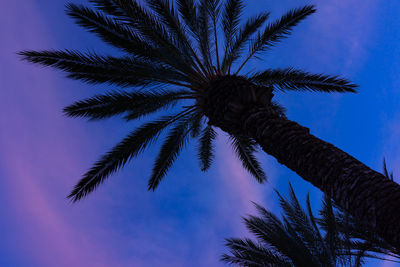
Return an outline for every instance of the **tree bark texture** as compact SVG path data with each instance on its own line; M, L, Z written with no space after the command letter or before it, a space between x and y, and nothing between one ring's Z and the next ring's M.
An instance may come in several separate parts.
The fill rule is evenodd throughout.
M377 233L389 243L400 249L400 186L383 175L371 169L359 161L333 145L321 140L310 133L308 129L275 112L270 103L273 96L271 88L257 86L243 78L232 76L227 78L221 78L213 82L207 92L203 105L206 114L212 124L229 133L245 135L254 139L266 153L273 156L281 163L318 188L332 198L335 202L361 221L367 222L376 229Z

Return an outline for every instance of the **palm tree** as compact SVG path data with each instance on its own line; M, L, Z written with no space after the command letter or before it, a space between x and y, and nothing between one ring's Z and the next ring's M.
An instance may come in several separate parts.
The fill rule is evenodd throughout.
M319 219L313 215L308 194L306 200L306 210L302 208L291 185L289 183L289 199L285 198L277 192L283 212L282 220L271 212L260 206L255 204L260 216L249 216L243 219L248 230L256 237L256 241L248 238L239 239L235 238L227 239L226 245L229 249L230 254L224 254L221 260L227 263L238 266L325 266L362 266L365 258L371 258L389 260L385 255L395 259L400 264L400 251L386 242L373 231L370 226L356 219L326 196L325 194ZM392 174L388 173L384 162L384 174L387 178L392 180Z
M266 69L259 72L245 74L241 72L246 63L272 48L280 41L288 36L296 25L316 11L313 5L291 10L274 22L267 22L270 13L263 12L248 19L244 24L240 24L243 8L243 0L227 0L223 3L218 0L176 0L175 6L168 0L145 0L142 5L133 0L91 0L95 8L71 4L67 4L67 13L79 24L122 52L118 56L102 55L94 52L62 51L26 51L19 53L28 61L60 69L68 73L68 77L90 83L105 83L126 88L122 91L113 91L77 102L65 108L63 112L72 117L85 117L94 121L122 114L128 122L156 112L168 110L167 114L144 124L132 132L98 161L82 178L69 196L73 201L77 201L91 192L109 176L139 154L158 138L163 130L171 128L156 159L149 183L149 189L154 191L190 138L198 139L200 165L203 171L208 169L213 159L213 141L216 135L215 128L219 127L230 135L233 146L244 166L259 182L266 181L266 176L254 155L258 145L267 153L333 198L339 205L348 210L358 219L370 222L384 238L393 244L399 244L400 236L400 187L334 146L317 138L309 133L309 129L287 119L281 106L272 100L275 92L281 91L355 92L355 85L339 77L320 74L312 74L292 68L280 69ZM224 42L218 40L221 31Z
M400 252L388 244L371 231L369 227L359 222L347 213L333 204L330 198L325 196L320 214L321 218L317 218L313 215L308 194L306 202L306 212L301 206L291 186L288 200L278 193L281 207L284 213L282 219L259 205L255 204L260 216L249 215L244 221L247 228L254 236L256 240L248 238L232 238L226 240L226 245L229 249L229 254L222 255L221 260L231 265L251 267L260 266L297 266L313 267L322 266L326 267L343 266L361 266L365 258L370 258L400 262L396 260L391 260L384 256L400 259Z

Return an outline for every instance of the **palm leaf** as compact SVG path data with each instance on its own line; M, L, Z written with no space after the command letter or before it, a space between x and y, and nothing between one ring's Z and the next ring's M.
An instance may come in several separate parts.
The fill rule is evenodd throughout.
M194 114L191 124L190 129L191 129L190 132L192 138L196 138L200 135L203 122L204 115L202 112L198 111L197 110Z
M200 0L199 7L198 34L199 32L198 41L199 48L202 58L203 64L207 70L209 76L213 71L212 61L211 57L212 55L211 46L211 31L210 18L208 10L208 0Z
M83 177L77 184L69 196L74 202L79 200L94 190L100 184L113 173L123 166L132 158L136 156L144 150L152 141L156 139L164 128L168 126L176 117L168 116L152 122L145 124L134 131L113 148L111 151L106 154L98 161L94 165Z
M142 53L143 48L139 49L137 46L138 43L148 45L140 40L138 36L134 34L130 28L125 25L120 23L114 18L110 18L99 12L97 12L87 7L70 3L66 5L67 14L75 20L77 24L85 28L99 36L102 40L118 48L120 48L127 52L135 53Z
M151 177L148 184L148 189L154 191L157 187L166 174L168 170L172 165L188 140L190 130L190 122L192 118L193 120L193 115L189 116L184 116L184 117L177 121L175 126L169 133L165 141L162 146L160 151L155 161Z
M228 69L229 74L231 66L236 60L240 58L242 52L244 47L249 40L256 31L262 26L269 16L269 12L265 12L253 17L249 18L244 25L235 36L235 38L228 41L226 41L225 48L225 53L224 58L222 64L222 70L225 74Z
M177 0L178 9L181 16L184 22L185 22L193 36L198 40L199 33L198 30L198 18L197 3L193 0Z
M326 266L335 261L331 252L324 241L320 229L318 228L317 221L313 214L310 202L309 194L308 193L306 199L306 203L308 214L308 216L314 230L317 235L316 241L317 243L317 247L319 247L321 252L320 254L319 252L319 259L321 263Z
M256 179L260 183L264 183L267 179L266 175L260 165L260 164L254 155L256 151L256 145L257 145L255 141L249 138L243 136L239 136L231 135L230 137L232 145L238 157L241 161L244 168L250 172Z
M242 13L244 5L242 0L227 0L224 7L222 18L222 24L224 33L225 41L225 47L231 47L230 43L231 43L235 33L236 33L240 20Z
M202 131L201 135L199 147L198 157L200 161L200 166L202 171L204 171L208 170L211 165L214 155L214 147L213 143L215 138L216 138L216 133L211 125L209 125Z
M67 14L73 18L79 25L88 29L98 35L101 39L110 44L125 51L133 54L134 56L143 58L157 63L161 62L179 70L182 66L177 63L175 58L171 57L170 53L166 53L161 49L153 45L135 32L133 30L130 26L125 23L122 23L118 17L108 17L101 13L81 5L67 4ZM124 14L120 7L113 0L99 0L97 1L91 1L101 10L110 14L119 16L120 18Z
M293 266L289 261L285 259L278 253L272 249L266 248L255 243L250 239L226 239L226 246L230 248L230 251L233 256L225 254L222 256L221 260L229 264L236 264L242 266L261 266L259 267L268 266L286 266L290 267Z
M337 248L342 246L341 241L339 237L339 230L338 230L336 218L333 210L333 206L332 201L328 196L324 196L323 207L321 211L320 210L321 220L324 220L326 224L326 227L321 227L325 230L326 234L324 238L325 239L330 251L334 257L335 259L337 255Z
M255 204L258 211L261 215L261 217L250 216L244 220L248 230L252 233L268 247L272 247L284 257L289 259L293 262L294 266L310 266L314 259L305 246L298 240L295 232L290 230L287 222L281 222L275 215L256 204Z
M185 54L189 55L191 65L195 67L199 72L199 67L205 75L206 72L203 66L197 56L187 36L185 28L183 27L178 15L169 0L145 0L149 5L156 13L163 23L167 28L170 33L172 33L175 38L179 43L181 47L185 52Z
M91 98L79 101L65 108L64 112L67 116L74 117L86 117L92 120L102 119L124 113L129 113L126 117L128 119L135 119L156 111L162 108L167 108L173 106L178 100L182 99L186 96L190 95L190 92L185 90L175 91L164 91L152 92L116 92L103 95L97 95Z
M189 75L195 79L203 79L201 73L195 71L196 65L193 65L192 57L185 48L185 45L180 42L181 41L168 31L165 25L161 24L158 20L135 1L127 0L118 0L118 5L124 13L123 19L128 22L130 26L140 33L144 38L165 53L170 55L175 58L177 67L180 71Z
M217 73L221 72L220 71L220 64L219 53L218 40L217 27L217 23L219 19L221 7L220 2L220 0L207 0L208 13L210 14L210 18L212 23L212 29L214 36L214 42L216 57L216 65Z
M357 85L354 84L345 79L335 76L331 76L320 74L312 74L290 68L284 69L269 69L251 76L249 79L255 83L264 86L274 86L275 89L283 91L291 90L298 91L308 91L331 92L356 92Z
M69 73L68 77L74 79L82 80L89 83L107 83L122 86L138 86L159 84L163 84L167 83L189 87L189 85L182 83L187 81L187 77L176 71L166 66L127 57L116 58L109 56L100 56L94 53L90 53L84 54L79 52L66 50L67 51L44 51L40 52L30 51L26 51L19 53L24 59L34 63L39 63L46 66L51 66L62 70Z
M274 46L278 42L282 39L288 36L291 32L292 28L296 26L297 24L316 11L313 5L309 5L301 8L291 10L284 15L278 20L271 24L267 25L263 33L258 35L256 39L250 47L250 51L248 56L239 68L236 73L238 73L242 69L249 59L253 57L257 53L264 51Z
M89 0L89 2L93 4L97 9L110 15L118 17L124 16L124 12L123 12L118 4L118 0Z
M310 219L307 214L303 209L300 204L294 192L293 187L289 183L289 200L286 199L277 192L280 201L280 205L285 214L284 217L293 228L296 231L297 235L306 246L312 251L317 252L320 248L320 244L324 240L319 239L320 235L318 230L314 227ZM319 254L315 256L320 256Z

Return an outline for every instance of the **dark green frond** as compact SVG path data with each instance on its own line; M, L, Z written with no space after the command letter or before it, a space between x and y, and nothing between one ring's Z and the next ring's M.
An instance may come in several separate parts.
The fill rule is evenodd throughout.
M261 267L266 266L286 266L290 267L293 266L290 261L284 258L277 252L272 249L267 248L259 245L255 243L250 239L226 239L226 245L230 250L231 255L224 254L221 259L223 261L229 264L235 264L241 266L257 266Z
M297 24L316 11L313 5L309 5L301 8L293 9L288 12L275 22L267 25L263 33L259 33L257 38L251 45L249 54L245 60L239 68L236 73L237 73L241 70L248 60L258 53L266 50L272 47L282 39L288 36L291 32L292 28L296 26Z
M241 136L237 136L231 135L231 139L232 145L238 157L242 163L244 168L250 172L256 179L260 183L267 181L267 177L262 168L260 164L254 155L257 149L256 148L257 145L255 141L247 137Z
M222 16L222 24L224 33L225 41L225 47L230 47L231 45L230 44L238 28L238 27L244 6L243 1L241 0L227 0L225 4Z
M325 230L326 234L324 238L325 239L330 251L331 251L332 255L336 256L338 247L341 247L339 236L339 233L337 225L336 219L333 208L332 201L328 196L324 196L323 207L321 211L320 210L321 219L325 221L326 223L326 228L322 227Z
M319 247L320 248L319 259L321 263L325 262L325 266L328 266L330 262L331 263L335 262L334 256L326 245L323 238L320 230L317 224L317 220L314 216L312 210L310 202L309 194L307 194L306 200L306 204L308 213L308 217L314 230L314 231L317 235L316 241L317 247Z
M249 80L257 84L265 86L274 86L275 89L283 91L289 90L302 91L336 92L350 92L355 93L358 86L345 79L335 76L331 76L320 74L312 74L290 68L285 69L269 69L249 77Z
M152 122L145 124L134 131L117 145L97 162L94 165L84 176L78 183L68 197L72 199L74 202L81 199L93 191L107 178L113 173L126 164L131 159L140 153L154 140L158 137L161 132L175 117L168 116Z
M250 216L244 220L248 230L252 233L262 242L267 246L273 248L277 251L284 257L289 259L293 262L294 266L313 266L314 258L303 244L298 239L295 230L287 228L289 227L288 222L282 222L272 213L256 204L257 209L261 215L261 217Z
M117 1L111 0L98 0L96 1L92 1L99 9L107 13L119 17L110 17L83 6L71 4L67 5L67 12L71 17L75 19L78 24L88 29L98 35L104 41L114 46L132 54L136 57L138 57L158 63L163 63L176 69L181 69L182 65L177 64L176 59L162 49L156 46L136 33L128 24L122 22L119 18L124 16L124 13L121 8L117 5Z
M210 76L213 71L212 57L211 45L212 27L210 23L210 18L208 10L208 0L200 0L199 9L198 32L199 33L198 42L199 49L202 57L203 64L207 70Z
M89 2L93 4L97 9L110 15L117 16L123 16L124 14L121 10L117 3L119 1L117 0L89 0Z
M295 194L291 184L289 184L289 201L283 197L277 192L280 201L280 205L284 213L284 217L293 228L296 232L296 234L307 247L311 249L311 251L318 251L323 241L320 237L319 230L314 227L308 215L303 209L300 204ZM319 258L320 255L316 255Z
M190 123L193 118L193 113L185 116L176 122L175 126L169 133L165 141L162 146L160 151L157 157L153 168L151 177L148 184L148 189L154 191L157 187L162 179L167 173L167 172L174 162L186 143L188 139L190 131Z
M145 46L138 47L138 43L143 45L143 43L136 34L134 34L128 26L120 23L114 18L108 17L101 13L80 5L76 5L71 3L66 6L67 10L67 14L75 20L77 24L85 28L99 36L103 40L108 43L127 52L130 52L136 54L137 52L144 53L139 51L145 48ZM111 8L113 6L107 6L107 8Z
M195 71L196 67L197 67L193 62L192 54L188 53L187 47L178 38L168 31L168 29L155 17L135 1L127 0L118 0L118 5L124 13L123 17L131 27L140 33L144 38L166 54L175 59L175 64L180 71L189 75L195 79L202 79L201 72Z
M64 112L67 116L74 117L86 117L92 120L101 119L124 113L128 113L127 118L130 119L134 119L157 111L162 108L168 108L174 105L177 101L190 95L190 92L185 90L175 91L167 91L152 92L115 92L102 95L97 95L91 98L79 101L65 108Z
M200 166L202 171L207 171L211 165L214 155L214 147L213 143L215 138L216 138L216 133L211 125L209 125L202 131L200 140L199 147L198 157L200 161Z
M198 39L198 16L197 3L193 0L177 0L178 9L181 16L184 22L185 22L193 36L197 39Z
M182 49L188 56L192 61L191 62L192 66L199 70L203 71L205 75L204 69L193 48L187 35L186 29L183 27L178 15L173 6L169 0L146 0L149 6L154 10L158 17L168 29L169 33L171 33L178 42Z
M269 16L269 12L265 12L253 17L249 18L246 22L244 26L241 28L237 34L234 34L234 38L227 40L225 46L225 53L224 58L222 64L222 70L225 74L226 72L230 73L230 69L232 65L236 60L240 58L242 52L244 47L248 42L255 32L262 26Z
M220 0L208 0L208 5L207 3L208 9L208 13L210 14L210 18L212 23L212 30L214 35L213 37L215 49L216 65L217 73L221 72L220 71L220 63L218 41L218 32L217 34L218 28L218 22L221 11L221 7Z
M203 121L204 115L202 112L198 111L196 111L193 117L190 128L191 128L190 133L192 138L196 138L200 135L202 126L203 126Z
M82 80L89 83L107 83L122 86L138 86L169 83L188 86L180 83L188 80L184 75L166 66L128 57L118 58L107 56L102 56L92 53L85 54L78 52L66 50L67 51L44 51L40 52L30 51L26 51L20 53L27 61L57 68L69 73L68 77L74 79Z

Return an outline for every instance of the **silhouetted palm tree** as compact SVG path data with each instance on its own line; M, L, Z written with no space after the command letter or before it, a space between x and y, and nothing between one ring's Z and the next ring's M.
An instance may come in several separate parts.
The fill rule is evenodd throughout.
M256 240L247 238L239 239L235 238L227 239L226 246L230 249L230 254L224 254L221 259L226 262L238 266L322 266L326 267L333 266L361 266L365 258L388 260L387 255L396 260L400 259L400 251L387 243L374 232L369 225L361 222L333 203L331 199L325 195L318 219L313 215L308 194L306 200L306 209L302 208L291 185L289 191L289 199L284 198L277 192L283 212L282 219L256 204L260 216L248 216L244 221L249 231L255 236ZM384 163L384 174L388 179L392 179L392 175L387 172L386 166Z
M90 193L110 175L144 150L157 139L163 130L170 129L158 155L149 182L149 189L155 189L190 138L198 138L201 170L208 170L213 158L213 141L216 135L214 127L218 127L230 134L232 143L245 168L260 182L266 181L266 176L254 155L258 144L267 153L333 198L341 206L352 211L357 218L371 222L383 236L396 245L400 239L400 188L344 152L310 134L309 130L287 119L280 105L272 101L275 91L355 92L355 85L342 78L320 74L312 74L292 68L280 69L265 69L259 72L245 74L240 72L249 60L272 48L291 33L292 28L315 11L313 5L291 10L274 22L266 23L270 13L263 12L248 19L244 24L240 24L243 8L243 0L228 0L223 3L217 0L176 0L176 5L167 0L145 0L143 6L133 0L91 0L96 9L72 4L67 5L67 13L80 25L99 36L102 40L121 50L122 54L117 56L101 55L94 52L60 51L27 51L19 53L28 61L54 67L69 73L67 77L91 83L106 83L130 89L114 91L77 102L65 108L67 116L88 118L95 120L123 114L127 121L140 119L149 114L178 106L181 110L171 109L167 115L146 123L131 133L98 161L82 178L68 197L76 201ZM220 28L224 37L224 42L218 42Z

